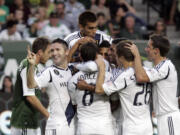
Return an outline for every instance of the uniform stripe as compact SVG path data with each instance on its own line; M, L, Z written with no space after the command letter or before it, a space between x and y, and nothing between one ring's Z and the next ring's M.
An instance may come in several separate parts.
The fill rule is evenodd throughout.
M52 129L52 135L56 135L56 129Z
M169 133L169 135L174 135L174 128L173 124L172 117L168 117L168 121L167 119L168 123Z

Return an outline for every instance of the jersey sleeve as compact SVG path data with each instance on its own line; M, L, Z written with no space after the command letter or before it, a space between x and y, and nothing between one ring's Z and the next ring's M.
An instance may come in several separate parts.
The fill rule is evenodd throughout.
M27 67L23 69L20 74L22 80L23 92L23 96L34 96L35 94L35 90L33 89L29 89L27 86Z
M52 74L50 70L48 69L50 68L48 68L43 71L43 72L36 75L35 76L35 80L39 88L47 87L48 85L48 83L52 82Z
M167 78L169 74L170 70L171 69L167 66L164 66L160 68L153 67L155 68L148 69L146 68L145 70L149 78L150 82L152 82Z
M124 77L120 76L117 77L119 78L111 79L103 84L103 87L104 91L108 96L115 92L121 91L120 90L125 88L127 84L126 85L126 81Z
M75 99L76 95L77 83L77 79L75 79L74 75L68 82L68 91L72 101L73 106L74 105L76 105L76 100Z

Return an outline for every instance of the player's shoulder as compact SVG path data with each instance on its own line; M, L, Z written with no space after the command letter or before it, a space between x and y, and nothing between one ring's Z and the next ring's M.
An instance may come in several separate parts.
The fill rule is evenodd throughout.
M81 36L80 31L76 31L66 36L64 39L68 44L73 40L81 38Z
M162 61L161 62L153 68L157 69L155 70L162 71L167 70L171 68L174 68L174 64L170 61L172 60L167 59Z
M119 68L115 71L117 72L113 74L112 80L116 81L114 80L120 80L118 79L122 80L121 79L127 80L132 76L134 75L134 69L130 67L126 69L122 68Z
M102 40L106 40L110 42L111 44L112 40L111 36L106 34L105 32L98 30L96 31L96 35L100 35L102 38Z

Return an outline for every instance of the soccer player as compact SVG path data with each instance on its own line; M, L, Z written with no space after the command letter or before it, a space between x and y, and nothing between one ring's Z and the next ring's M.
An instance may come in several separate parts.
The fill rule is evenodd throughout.
M40 96L41 92L37 89L29 89L27 86L27 80L26 75L27 77L27 71L29 67L29 63L27 59L23 59L18 69L17 76L13 98L13 106L11 120L11 135L40 135L41 133L39 126L39 117L38 112L41 112L46 118L50 117L48 112L43 106L40 101ZM45 64L48 59L49 59L50 53L50 42L45 38L37 38L34 42L32 46L32 50L34 54L37 58L35 62L36 66L37 65L36 70L37 74L39 71L38 66L39 62Z
M71 72L68 66L67 55L68 57L68 47L67 43L63 40L59 39L57 39L52 42L51 47L51 54L53 61L54 65L51 66L46 68L41 74L35 76L35 79L34 76L34 70L36 58L30 51L28 54L29 67L28 72L28 83L30 88L43 87L47 87L47 93L49 97L50 103L49 102L50 108L50 115L47 121L45 133L45 135L74 135L74 131L73 122L71 123L72 120L74 115L74 111L70 98L67 88L67 83L70 78L72 77Z
M116 55L117 63L121 63L124 69L115 76L110 80L107 82L103 81L105 80L105 68L104 63L100 57L96 61L97 65L98 63L99 73L97 78L95 92L99 94L107 93L105 94L109 95L113 94L111 93L118 92L119 94L121 103L123 120L121 134L124 135L152 135L152 125L150 115L149 103L149 99L151 92L151 84L147 83L138 84L136 83L136 79L134 75L133 63L134 57L130 50L126 48L127 44L131 44L132 43L125 41L121 41L116 47Z
M178 80L177 76L177 72L174 65L173 64L166 56L170 49L170 44L167 38L164 37L160 35L152 35L149 40L147 46L145 50L147 53L149 61L150 60L154 63L154 67L150 69L145 70L142 66L139 52L136 46L135 45L129 46L135 58L134 66L135 70L136 77L138 82L153 82L153 103L155 114L157 118L158 122L158 135L179 135L180 133L180 127L179 129L180 121L180 114L178 106L177 87Z
M97 19L95 14L89 11L86 11L81 14L80 13L79 19L79 23L80 31L76 31L70 34L66 37L65 36L65 40L68 44L70 49L71 48L72 48L76 42L77 41L81 38L86 36L90 37L94 39L98 45L104 40L106 40L111 43L112 42L112 38L109 36L98 30L97 29Z
M77 105L77 116L78 120L77 125L77 134L80 135L108 135L114 135L113 131L112 122L111 112L109 100L108 96L104 95L99 95L89 91L85 89L83 90L78 90L77 85L78 80L80 79L84 80L89 84L95 84L96 82L97 74L99 73L95 72L86 72L80 71L74 75L70 80L68 83L68 87L73 103ZM85 62L92 60L91 61L95 60L98 50L97 46L93 43L89 42L81 46L80 51L80 55L84 63ZM106 80L110 77L107 72Z

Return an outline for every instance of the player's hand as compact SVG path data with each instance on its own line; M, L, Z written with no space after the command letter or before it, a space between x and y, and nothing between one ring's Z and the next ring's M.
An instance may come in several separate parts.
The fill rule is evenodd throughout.
M129 45L131 44L127 44L126 48L130 49L130 50L134 56L135 57L139 56L139 51L136 45L135 44Z
M36 56L32 51L31 53L30 46L28 46L27 49L27 58L28 62L32 65L36 65Z
M96 43L95 40L90 37L86 36L87 37L84 37L78 40L77 43L80 45L84 44L88 42Z
M83 80L81 78L79 81L78 79L77 88L80 90L85 90L86 89L88 84Z
M99 69L100 68L104 68L105 66L104 60L102 55L97 55L97 57L95 61Z

